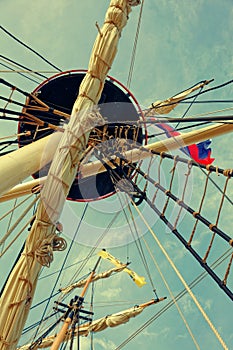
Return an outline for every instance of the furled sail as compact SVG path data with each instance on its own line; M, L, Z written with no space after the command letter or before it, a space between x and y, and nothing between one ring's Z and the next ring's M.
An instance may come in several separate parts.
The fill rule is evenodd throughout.
M176 106L190 94L195 91L202 88L206 85L211 81L206 80L206 81L200 83L190 88L185 90L178 94L167 99L163 101L159 100L151 104L148 108L144 113L146 117L162 114L167 114L171 112Z
M139 315L146 307L159 302L166 298L159 298L161 299L152 300L146 303L139 305L137 305L129 309L110 315L104 317L96 320L91 323L86 323L75 328L74 336L78 334L81 336L87 336L91 332L99 332L104 330L109 327L115 327L127 323L130 319L135 317ZM45 348L50 347L53 343L54 339L56 339L56 335L52 335L43 339L40 344L36 344L33 348L35 350L38 348ZM71 330L69 330L64 341L68 341L71 337ZM16 350L25 350L29 348L30 344L21 347Z
M120 272L125 269L126 265L121 265L123 266L116 267L98 274L94 275L94 276L91 281L91 282L95 282L100 279L104 279L110 277L112 274ZM85 286L87 279L88 278L84 279L83 279L66 287L62 288L60 288L60 290L63 294L67 294L71 291L76 288L81 288Z
M64 248L64 243L62 239L57 237L55 231L55 224L60 215L70 187L77 172L78 166L86 147L90 131L96 125L103 123L102 117L92 108L98 103L104 84L105 79L115 57L118 42L122 29L126 24L131 7L138 4L138 1L112 0L106 15L104 25L96 39L88 67L88 71L81 84L78 97L74 104L71 117L54 156L45 184L41 193L41 198L34 223L32 227L23 252L11 275L8 280L0 301L1 312L0 317L0 349L15 349L25 323L36 287L38 275L42 265L49 266L53 258L53 248L60 250Z
M122 270L124 271L131 277L136 284L137 286L141 287L146 284L145 278L143 276L139 276L136 272L132 270L127 267L126 267ZM103 250L98 253L99 257L100 255L103 259L107 259L117 267L122 267L123 265L122 263L108 252L105 250Z

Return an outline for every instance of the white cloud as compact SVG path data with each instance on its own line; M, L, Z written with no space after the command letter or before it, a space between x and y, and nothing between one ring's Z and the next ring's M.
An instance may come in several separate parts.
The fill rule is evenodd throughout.
M112 298L116 297L120 297L122 293L122 288L109 288L105 290L100 293L101 297L102 296L108 300L112 300Z

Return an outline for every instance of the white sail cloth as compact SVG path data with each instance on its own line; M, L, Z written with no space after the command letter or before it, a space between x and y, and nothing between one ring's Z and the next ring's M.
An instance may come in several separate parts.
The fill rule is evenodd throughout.
M106 76L111 66L117 50L117 45L122 29L126 24L131 7L127 0L112 0L106 15L104 25L95 42L89 64L88 71L81 84L78 97L74 104L70 121L63 135L55 154L43 189L41 193L41 200L37 210L35 222L32 227L23 252L8 281L0 300L0 350L15 349L19 339L27 317L35 290L42 262L49 266L53 258L53 253L55 233L55 223L59 219L65 200L77 171L79 163L86 148L90 131L96 124L102 123L102 119L98 113L93 112L93 108L98 102L102 92Z
M141 313L145 307L139 305L115 314L109 315L102 318L98 319L91 323L82 325L75 329L75 335L79 334L81 336L87 336L91 332L99 332L104 330L109 327L115 327L127 323L131 318L135 317ZM46 348L51 346L53 342L57 335L52 335L42 340L42 342L33 348L35 350L39 348ZM25 350L29 348L30 344L28 344L17 349L19 350ZM65 339L67 342L71 337L71 331L69 330Z
M121 267L116 267L112 269L106 271L95 275L94 276L91 281L92 282L94 282L100 279L104 279L109 277L114 273L120 272L125 269L126 265L122 265ZM60 288L60 290L63 294L67 294L74 289L84 287L87 281L87 279L83 279L66 287L62 288Z
M203 82L198 84L178 94L163 101L157 101L153 103L149 106L148 110L144 111L144 115L147 117L156 115L161 114L167 114L171 112L178 104L181 101L185 98L191 93L203 87L209 83L209 81L205 81Z

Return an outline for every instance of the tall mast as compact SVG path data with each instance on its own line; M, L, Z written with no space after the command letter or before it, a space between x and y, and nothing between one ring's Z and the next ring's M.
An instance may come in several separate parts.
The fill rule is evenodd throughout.
M136 0L112 0L106 15L104 25L98 35L94 45L87 72L80 87L78 98L74 104L70 121L62 137L53 159L44 187L41 193L41 198L34 223L32 227L23 252L11 275L8 280L0 301L1 312L0 317L0 349L15 349L24 327L36 287L38 276L42 265L49 266L53 258L54 239L57 245L62 249L62 242L55 234L55 223L59 218L69 190L77 171L78 166L86 147L90 131L93 127L102 122L102 118L94 111L94 107L98 102L104 86L104 82L115 56L121 32L127 21L131 8L140 2Z
M54 341L51 347L51 350L57 350L60 348L59 347L64 340L66 336L67 331L73 319L71 315L67 315L69 316L65 319L65 321L60 331ZM87 280L79 297L78 296L78 301L80 301L79 305L77 307L79 310L82 304L82 301L85 295L89 285L91 282L94 276L98 265L101 259L101 257L99 257L96 264L94 268L90 274L88 279ZM73 316L73 310L71 313L72 313Z

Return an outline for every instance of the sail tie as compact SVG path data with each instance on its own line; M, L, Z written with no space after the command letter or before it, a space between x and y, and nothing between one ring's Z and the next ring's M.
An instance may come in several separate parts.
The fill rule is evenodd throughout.
M38 262L43 266L45 266L49 267L51 263L53 260L53 251L62 251L66 249L67 245L65 239L59 236L55 233L50 235L46 238L41 241L40 246L36 249L35 253L35 257Z
M0 337L0 343L1 343L6 346L10 346L16 343L17 343L17 339L14 340L10 342L6 341L1 335Z

